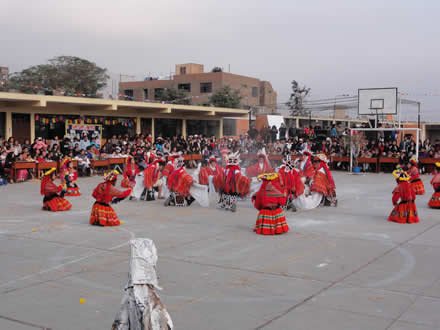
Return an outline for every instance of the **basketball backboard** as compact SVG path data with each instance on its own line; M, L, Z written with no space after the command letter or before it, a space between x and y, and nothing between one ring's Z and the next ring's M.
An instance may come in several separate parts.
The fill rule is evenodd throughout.
M358 115L381 115L386 114L395 115L397 114L398 98L398 88L367 88L365 89L358 89Z

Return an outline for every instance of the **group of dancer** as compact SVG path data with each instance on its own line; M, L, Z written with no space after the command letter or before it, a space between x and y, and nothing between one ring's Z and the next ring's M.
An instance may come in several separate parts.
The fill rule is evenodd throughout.
M413 157L404 168L398 167L393 173L394 177L396 178L397 186L393 191L392 203L394 207L387 220L389 221L400 223L419 223L419 218L415 202L416 198L416 195L425 195L425 188L423 182L420 178L420 173L418 167L418 161ZM436 162L431 185L433 186L434 192L428 203L428 207L439 209L440 207L440 162Z
M203 206L209 206L210 200L215 202L219 209L236 212L238 200L249 196L254 206L259 212L254 230L258 234L270 235L286 233L289 229L284 214L286 210L295 211L299 208L313 208L321 205L336 205L335 185L327 165L328 159L323 155L318 155L312 160L311 152L305 151L301 160L295 162L289 157L283 160L283 164L278 169L274 170L264 152L259 154L257 163L246 168L241 168L239 154L230 153L222 156L224 166L220 166L215 156L210 158L205 166L199 168L190 175L186 170L184 157L180 154L169 156L168 158L152 155L147 164L138 164L133 157L127 157L121 186L127 190L121 191L115 187L119 173L114 170L104 175L104 181L95 188L92 195L95 199L90 218L90 224L102 226L115 226L121 224L111 205L127 198L145 200L165 199L164 206L189 206L196 200ZM60 174L61 184L57 186L54 182L57 177L55 168L46 172L41 183L41 194L44 195L43 209L51 211L65 211L73 207L65 196L80 196L80 191L76 182L77 174L70 159L65 159L61 164L62 169Z
M211 157L206 164L190 174L186 171L184 157L178 154L165 157L151 155L148 163L137 164L134 158L130 156L126 160L121 186L127 190L116 189L117 178L120 173L114 170L104 175L104 182L97 185L92 194L95 199L90 218L90 224L101 226L116 226L121 223L111 205L126 198L150 201L157 199L164 199L164 206L189 206L195 201L206 207L213 201L222 210L236 212L238 199L250 198L255 208L259 211L254 229L257 234L270 235L281 234L289 231L285 216L286 211L296 211L300 209L311 209L321 206L337 206L336 186L328 166L328 160L325 154L312 155L307 149L301 155L300 159L292 160L289 155L282 161L282 165L274 170L264 152L258 154L256 163L246 168L240 168L240 154L229 153L222 156L224 166L220 165L215 157ZM414 223L419 221L415 204L416 195L424 194L425 190L419 174L416 160L412 159L406 168L399 168L393 172L398 184L393 193L393 210L387 220L402 223ZM57 178L56 169L51 169L44 174L41 184L41 194L44 195L43 209L51 211L66 211L73 206L64 196L80 196L80 191L76 181L77 175L70 158L62 161L62 169L60 174L61 184L57 186L54 182ZM431 183L435 191L429 203L429 207L440 208L440 163L437 163Z

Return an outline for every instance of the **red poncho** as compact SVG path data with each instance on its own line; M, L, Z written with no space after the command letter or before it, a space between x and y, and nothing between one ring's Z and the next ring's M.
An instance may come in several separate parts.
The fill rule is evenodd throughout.
M298 197L304 193L304 185L302 181L300 176L296 170L290 170L284 166L278 172L280 183L284 189L288 197L292 196L294 198Z
M185 197L189 196L189 190L194 181L192 177L187 173L183 167L176 169L168 176L167 182L167 186L170 191L176 192L182 196Z
M273 169L268 161L266 156L264 156L264 162L262 167L261 167L259 162L258 161L253 165L249 166L246 170L246 176L250 178L255 177L256 177L261 174L274 172L273 171Z
M227 194L239 194L240 196L244 196L248 194L250 190L250 181L248 177L242 175L240 169L239 165L228 165L225 171L222 171L213 177L213 183L217 191L225 192Z
M135 163L134 167L134 169L132 165L130 161L126 166L123 173L123 176L126 180L127 178L131 181L133 181L136 175L140 172L138 167Z
M215 168L214 169L209 166L204 167L200 169L199 178L199 183L203 185L208 185L209 183L209 176L214 176L214 177L224 171L216 162Z
M110 182L104 182L97 185L92 194L92 195L96 200L98 202L108 204L112 201L113 197L124 198L128 197L131 193L131 189L128 189L124 191L121 191L114 187L112 183Z
M264 179L261 186L259 191L258 191L254 200L254 205L256 209L260 210L266 208L276 208L286 203L286 196L281 185L279 178L269 181Z
M52 180L51 179L49 175L44 177L43 178L41 182L40 189L40 194L48 197L59 192L63 189L62 185L56 186Z
M393 205L397 204L398 201L401 200L401 202L415 201L416 197L416 195L410 183L406 181L399 181L398 185L394 190L392 199Z
M315 171L311 160L311 156L308 156L306 160L301 161L300 166L300 175L303 177L311 178L315 175Z
M147 189L152 189L154 184L156 183L160 176L160 172L159 168L158 161L155 161L149 165L144 171L144 184Z

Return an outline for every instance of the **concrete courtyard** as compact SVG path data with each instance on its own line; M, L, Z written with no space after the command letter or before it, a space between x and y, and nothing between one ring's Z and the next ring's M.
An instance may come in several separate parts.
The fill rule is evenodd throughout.
M158 268L159 280L163 290L159 293L173 320L176 329L299 329L303 330L360 329L421 330L440 329L440 210L431 210L426 206L433 189L429 184L430 176L423 177L427 193L416 200L421 223L409 225L396 224L385 221L391 210L391 192L396 184L391 174L353 176L345 173L334 173L339 201L338 208L325 208L288 214L289 233L279 236L259 236L252 232L257 213L249 201L240 203L236 214L194 205L188 208L164 208L161 201L149 202L124 201L114 207L124 224L115 228L102 228L88 225L89 214L93 201L90 193L101 177L83 178L78 180L83 196L69 198L73 205L72 211L60 213L41 212L42 200L37 181L0 187L0 330L43 329L109 329L118 310L127 278L129 253L128 240L134 237L151 238L157 246L159 255Z

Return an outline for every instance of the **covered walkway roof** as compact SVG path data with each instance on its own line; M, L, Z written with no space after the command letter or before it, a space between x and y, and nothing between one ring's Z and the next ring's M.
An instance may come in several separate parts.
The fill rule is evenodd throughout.
M164 114L170 116L184 118L188 116L205 117L210 120L210 117L246 117L248 114L248 110L188 105L182 105L119 100L109 100L80 97L52 96L31 94L0 92L0 108L26 108L30 109L35 108L45 109L49 110L52 109L59 113L66 109L76 109L80 111L100 111L100 116L131 116L134 114L152 116L150 115Z

